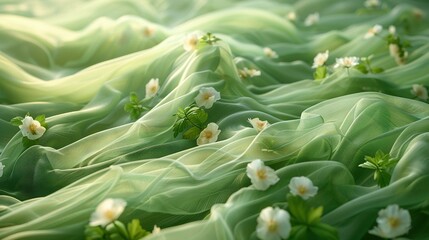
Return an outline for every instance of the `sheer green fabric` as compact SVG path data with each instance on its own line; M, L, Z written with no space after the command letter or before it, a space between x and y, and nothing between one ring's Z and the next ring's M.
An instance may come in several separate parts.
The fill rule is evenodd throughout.
M390 204L397 204L411 211L412 227L407 237L427 240L429 185L429 105L411 93L413 83L429 87L427 68L429 61L429 4L424 1L384 1L381 10L365 10L364 1L305 0L295 1L202 1L146 0L42 1L21 0L0 2L0 162L5 166L0 181L0 239L84 239L84 229L97 205L106 198L123 198L128 205L119 219L125 223L138 217L146 230L161 226L161 233L151 235L146 239L256 239L256 220L263 207L285 205L290 178L307 175L320 191L309 203L325 207L322 221L337 228L340 239L368 239L379 210ZM217 123L221 132L218 142L197 146L195 141L172 137L176 111L191 104L202 87L212 87L221 93L221 99L208 109L209 121ZM384 72L364 74L355 69L329 69L329 75L322 80L313 80L312 60L316 54L329 49L328 65L333 65L336 58L348 56L371 57L371 65L384 68ZM374 24L393 25L411 44L406 64L398 65L390 54L385 40L380 36L365 40L363 36ZM378 149L399 160L388 186L380 189L373 179L373 172L359 167L365 156L374 156ZM45 114L48 129L35 146L24 148L19 128L9 123L12 117ZM276 171L280 181L265 191L256 190L246 175L246 165L258 158ZM143 100L147 110L135 122L123 109L133 91L141 98L145 97L145 85L153 78L159 78L160 88L155 97ZM185 36L195 32L213 32L221 41L189 52L183 48ZM251 127L248 119L258 117L271 125L260 133ZM320 12L320 22L311 26L304 26L306 15ZM243 78L239 73L244 68L261 70L261 76ZM269 58L263 53L266 46L278 53L278 58ZM289 20L286 15L293 11L299 15L296 21Z

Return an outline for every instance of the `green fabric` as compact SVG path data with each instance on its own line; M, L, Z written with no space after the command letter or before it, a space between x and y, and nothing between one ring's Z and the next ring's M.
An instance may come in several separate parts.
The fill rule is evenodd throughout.
M308 176L320 190L309 202L325 207L322 221L335 227L341 239L368 239L379 210L390 204L398 204L412 213L412 228L407 236L411 239L427 239L429 186L429 105L411 94L412 84L421 84L429 88L429 3L425 1L383 1L383 9L364 12L364 1L349 0L345 1L324 0L246 1L105 0L79 1L52 0L48 1L19 0L0 2L0 161L5 167L0 182L0 239L84 239L84 229L97 205L106 198L122 198L127 201L127 207L119 219L125 223L137 217L148 231L156 224L162 232L146 239L256 239L256 218L264 207L285 203L289 180L295 176ZM173 137L174 113L193 102L200 88L211 86L221 93L221 99L208 109L209 121L217 123L222 131L216 143L199 146L193 141ZM386 70L378 74L364 74L354 69L336 70L323 80L313 80L312 60L316 54L329 49L328 65L335 64L335 58L348 56L373 57L371 64ZM382 36L363 40L366 31L375 24L395 25L399 34L411 43L406 65L396 65ZM378 149L400 160L393 171L390 185L380 189L373 180L373 172L359 167L365 156L373 156ZM19 128L9 123L12 117L45 114L48 129L36 146L24 149ZM259 158L276 171L280 181L265 191L256 190L246 175L246 164ZM159 78L160 88L157 96L144 102L150 108L135 122L123 109L132 91L144 98L146 85L151 78ZM214 33L221 41L193 52L183 50L184 37L195 31ZM259 134L247 120L256 117L268 121L271 125ZM261 70L261 76L241 79L237 70L246 67ZM304 26L304 17L314 12L320 12L320 22L313 26ZM280 56L273 60L264 55L263 47L271 47ZM293 10L298 14L298 21L289 21L285 15Z

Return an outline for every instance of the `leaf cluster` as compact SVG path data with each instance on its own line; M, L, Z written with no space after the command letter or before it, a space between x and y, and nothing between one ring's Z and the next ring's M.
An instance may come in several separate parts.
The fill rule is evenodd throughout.
M365 156L364 160L366 161L364 163L359 165L359 167L374 170L374 179L380 187L384 187L388 185L390 181L391 176L390 172L389 174L391 168L395 167L398 161L398 160L391 158L389 154L385 154L380 150L378 150L375 155L374 157L369 156Z
M209 33L207 33L201 37L200 38L198 44L198 48L201 48L208 45L212 45L219 41L220 39L211 33L207 32Z
M150 234L150 233L142 228L139 219L134 219L126 225L119 221L115 221L105 227L99 226L87 226L85 230L85 239L88 240L138 240Z
M323 213L323 205L316 208L310 207L307 202L300 197L288 194L287 198L288 206L288 211L291 215L292 230L290 235L291 239L318 239L335 240L339 239L337 231L335 228L320 221Z
M370 73L376 73L374 74L380 73L384 71L384 69L379 67L371 67L370 57L365 57L367 58L362 58L362 62L361 62L357 65L354 68L365 74Z
M149 109L143 106L143 100L140 100L135 92L131 92L130 94L129 101L124 106L124 110L130 114L130 118L133 120L137 120L141 115L144 111L149 110Z
M173 126L174 137L178 137L179 133L183 132L183 138L193 140L197 138L201 132L206 126L206 122L208 118L208 115L203 108L199 108L194 103L184 108L179 108L177 112L174 116L176 116L176 120Z

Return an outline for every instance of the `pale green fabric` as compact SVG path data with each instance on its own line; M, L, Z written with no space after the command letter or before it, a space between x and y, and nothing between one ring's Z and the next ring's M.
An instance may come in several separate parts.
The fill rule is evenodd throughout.
M142 0L47 1L0 1L0 161L5 167L0 182L0 239L82 239L91 214L103 199L111 197L127 200L127 206L120 218L123 223L137 217L148 231L156 225L162 228L161 233L146 239L256 239L256 219L262 208L285 203L289 180L295 176L308 176L320 190L310 203L324 206L323 221L337 228L341 239L366 239L375 223L378 211L390 204L398 204L412 213L412 227L409 239L427 239L429 186L429 104L411 95L412 84L429 85L429 4L425 1L382 1L386 10L362 13L364 1L305 0L295 1L209 1ZM221 93L221 99L208 109L209 121L217 123L221 132L217 143L199 146L193 141L173 137L172 127L177 109L192 104L200 88L211 86ZM313 80L312 60L316 54L330 50L328 65L333 65L337 57L374 55L372 65L386 69L381 74L363 74L356 70L336 70L321 82ZM364 40L363 36L373 24L392 25L412 44L407 64L398 66L390 55L385 41L378 37ZM34 116L45 113L49 129L36 145L24 150L21 142L22 133L8 121L15 116L24 116L27 112ZM366 155L373 156L378 149L398 159L389 186L380 189L372 179L372 172L358 167ZM246 164L259 158L276 171L281 181L265 191L255 190L246 175ZM159 78L161 89L156 97L145 101L151 109L133 122L123 108L132 90L144 98L146 84L153 78ZM186 52L183 48L184 38L194 31L215 33L222 41L194 52ZM259 134L251 127L248 118L267 119L271 126ZM241 80L237 70L246 67L261 70L261 76ZM320 12L320 22L310 28L304 25L305 16L315 12ZM276 60L264 56L263 47L270 47L280 56ZM296 22L287 20L286 14L293 10L299 15Z

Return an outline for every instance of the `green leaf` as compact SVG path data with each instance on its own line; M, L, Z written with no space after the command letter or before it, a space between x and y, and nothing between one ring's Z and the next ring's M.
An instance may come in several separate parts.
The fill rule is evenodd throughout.
M372 74L373 73L377 73L375 74L379 73L384 72L384 69L379 67L375 67L371 69Z
M364 168L375 170L377 169L377 167L374 163L370 162L366 161L368 162L362 163L364 164L360 164L357 166Z
M101 240L106 238L104 237L106 233L104 229L99 226L88 226L90 225L86 226L84 233L85 233L85 239L88 240Z
M141 238L150 234L150 233L142 228L139 220L137 219L133 219L127 226L129 237L130 240L137 240Z
M307 215L308 217L307 211L307 207L305 202L301 197L297 196L293 196L292 194L288 194L287 198L288 206L288 210L291 215L296 221L297 223L306 224L307 222Z
M323 213L323 206L320 206L316 208L311 208L308 214L308 218L307 221L309 224L313 224L321 221L320 220L320 219Z
M368 72L367 66L363 63L360 63L354 67L356 69L365 74L369 73Z
M106 230L111 240L112 239L118 239L118 240L122 239L126 240L129 239L128 233L126 228L124 224L121 222L117 220L112 223L106 226Z
M317 67L316 70L313 75L315 80L322 79L326 77L327 73L327 67L325 66L319 66L321 67Z
M46 124L45 119L45 115L39 115L34 119L40 122L38 123L42 124L40 125L46 128L47 127Z
M391 179L391 175L388 173L384 171L380 171L382 172L376 172L380 174L378 174L378 178L377 180L378 184L381 188L389 185L390 179Z
M19 126L22 125L23 118L21 117L15 117L11 119L10 122L11 124L15 126Z
M303 225L296 225L292 227L290 234L290 238L293 239L297 240L308 239L307 232L308 229L307 226Z
M321 223L317 223L319 224L313 225L310 227L310 231L317 237L314 239L333 240L338 240L339 238L338 234L337 229L327 224Z
M201 131L198 127L192 126L194 127L189 128L188 130L184 132L183 137L185 139L193 140L198 138L199 135Z
M22 139L22 143L24 148L28 148L34 145L37 145L38 141L38 139L34 140L31 140L26 137L23 137Z

